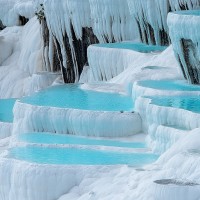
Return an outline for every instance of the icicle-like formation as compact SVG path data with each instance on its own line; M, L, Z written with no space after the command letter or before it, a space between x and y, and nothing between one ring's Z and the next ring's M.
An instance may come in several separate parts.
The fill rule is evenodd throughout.
M176 57L180 64L181 69L183 73L183 75L190 83L195 84L199 84L200 82L200 58L199 60L200 54L200 45L199 47L200 37L199 33L200 31L200 11L181 11L183 12L171 13L169 14L168 19L169 31L172 42Z
M117 0L90 0L91 16L93 25L93 29L95 34L101 43L102 42L111 42L118 41L131 40L135 39L135 33L137 29L134 27L136 27L134 22L136 22L130 17L127 1Z
M144 60L149 59L149 60L156 55L154 55L150 53L148 54L126 49L114 48L109 48L109 46L105 46L91 45L88 49L88 58L89 68L88 72L89 82L96 81L106 81L110 80L118 75L126 69L130 67L134 67L135 72L140 69L140 67L144 61Z
M150 44L154 44L165 45L169 43L169 39L167 34L168 30L166 21L169 10L168 0L128 0L129 7L131 14L136 20L139 28L141 40L145 42Z
M70 0L64 1L50 0L45 2L44 7L45 15L47 22L48 28L53 36L55 45L56 46L59 59L62 66L61 69L62 69L65 82L77 82L80 74L85 63L87 59L86 50L88 46L92 43L96 43L97 41L91 29L90 9L89 0L85 0L81 1L77 0Z
M186 10L199 9L200 7L200 1L198 0L169 0L172 12L173 11L182 10Z
M148 142L151 147L158 153L163 152L166 150L179 139L183 136L187 135L189 131L200 127L199 113L193 113L193 112L177 108L160 106L151 103L151 99L144 98L142 97L138 97L135 104L135 109L141 116L143 120L143 130L147 131L150 135L148 137Z
M170 40L168 34L167 19L167 15L169 11L185 10L198 9L200 6L200 1L198 0L144 0L128 0L129 7L131 15L136 19L138 27L139 27L140 37L142 41L148 43L153 44L166 45L170 43Z

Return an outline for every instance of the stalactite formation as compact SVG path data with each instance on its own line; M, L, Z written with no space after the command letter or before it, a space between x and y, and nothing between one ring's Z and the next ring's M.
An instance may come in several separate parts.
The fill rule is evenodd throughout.
M190 39L181 39L181 42L183 51L183 55L185 62L187 66L187 68L183 68L183 73L188 75L187 77L190 83L195 84L199 84L200 82L200 60L198 56L198 49L197 44L196 44ZM183 65L182 63L179 64Z
M189 83L194 84L200 84L200 49L199 44L200 38L199 33L199 29L200 23L199 25L200 17L200 12L199 10L196 10L192 11L181 11L174 13L170 13L168 18L169 32L176 57L180 65L180 67L184 77L188 80Z
M168 31L167 20L167 16L170 11L189 10L195 9L199 9L200 7L200 1L198 0L144 0L146 1L140 0L128 0L128 1L130 12L132 16L137 22L138 30L139 28L140 39L144 42L148 44L166 45L170 45L170 40Z

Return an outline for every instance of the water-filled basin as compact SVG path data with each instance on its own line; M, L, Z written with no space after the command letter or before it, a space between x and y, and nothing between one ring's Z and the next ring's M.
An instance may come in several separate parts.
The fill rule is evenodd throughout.
M140 81L139 80L138 85L149 88L160 90L165 90L182 91L200 91L200 86L196 85L192 85L187 83L187 81L183 80L177 80L179 81L173 80L143 80L145 81Z
M163 46L153 45L149 45L141 43L125 42L121 42L123 43L110 43L100 44L96 44L93 46L108 48L125 49L131 50L143 53L147 53L159 51L163 51L167 48Z
M198 96L175 96L167 97L163 96L160 96L156 97L147 97L151 99L151 104L154 104L160 106L171 107L178 108L191 111L195 113L200 113L200 97Z
M0 121L3 122L12 122L13 120L13 108L16 101L16 99L0 99Z
M176 11L173 13L180 15L187 15L196 16L200 16L200 10L184 10L180 11Z
M23 134L18 136L19 141L30 143L41 144L66 144L88 145L101 146L117 147L128 148L144 148L146 147L145 143L133 142L124 142L115 140L101 139L97 139L85 137L81 137L68 135L55 134L45 133L30 133L26 134Z
M123 95L116 93L109 93L99 92L81 89L79 84L67 84L66 85L54 86L36 93L35 93L31 96L25 97L20 100L23 103L27 103L32 105L45 106L65 108L79 109L83 110L106 111L129 111L133 110L133 102L130 96Z
M85 149L71 148L53 148L35 147L30 146L26 147L18 147L10 149L9 153L7 157L30 162L42 164L56 164L60 165L64 164L71 165L107 165L126 164L135 166L142 165L154 162L158 157L157 155L145 153L121 153L106 151L89 150Z

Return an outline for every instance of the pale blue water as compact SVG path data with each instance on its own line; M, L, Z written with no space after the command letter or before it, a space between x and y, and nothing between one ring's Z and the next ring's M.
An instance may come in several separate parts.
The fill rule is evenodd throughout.
M151 103L157 105L161 106L170 107L179 108L191 111L196 113L200 113L200 97L198 96L177 96L167 97L162 96L158 97L150 97L148 98L152 99Z
M82 90L78 84L65 84L67 85L55 86L47 89L34 94L31 96L22 98L21 101L22 102L34 105L55 107L68 108L87 110L104 111L129 111L133 110L133 102L131 97L129 96L122 95L115 93L108 93L98 92L86 90Z
M0 121L3 122L12 122L13 120L13 108L16 101L16 99L0 99Z
M23 134L18 136L19 140L24 142L31 143L35 143L42 144L40 143L47 144L71 144L86 145L105 146L116 147L135 148L144 148L146 147L145 143L138 143L128 142L124 142L113 140L96 139L85 137L74 136L66 135L43 133L29 133L27 134Z
M134 43L128 42L124 42L122 43L113 43L99 44L95 44L95 46L102 47L110 48L125 49L131 50L143 53L148 53L158 51L163 51L167 48L163 46L151 45L149 45L141 43Z
M61 164L72 165L107 165L126 164L135 166L147 164L154 162L159 156L153 154L135 153L121 153L105 151L89 150L80 149L74 148L66 148L68 149L60 148L54 148L32 147L17 147L10 150L8 157L20 160L37 163L44 164L56 164L63 165Z
M199 16L200 14L200 10L182 10L184 11L179 11L173 12L180 15L188 15Z
M183 91L200 91L200 86L196 85L192 85L187 83L186 81L182 80L177 81L171 80L147 80L143 81L139 81L138 83L139 85L144 87L156 89L162 90L166 90Z

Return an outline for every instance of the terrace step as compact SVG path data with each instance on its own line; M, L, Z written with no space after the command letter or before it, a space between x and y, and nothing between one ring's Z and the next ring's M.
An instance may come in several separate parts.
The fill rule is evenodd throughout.
M169 125L163 125L153 124L149 126L148 132L148 136L147 140L148 146L151 146L154 152L158 153L160 154L164 152L168 149L180 139L188 134L189 134L190 130L188 130L182 127L173 126Z
M88 49L88 57L89 67L87 68L87 72L85 72L89 78L91 79L87 81L107 81L118 75L123 72L123 71L129 67L134 67L135 70L137 70L139 66L139 63L141 63L148 59L152 58L155 54L165 50L166 48L167 47L148 45L140 43L127 42L123 42L121 43L117 43L101 44L91 45ZM79 81L82 82L82 80Z

